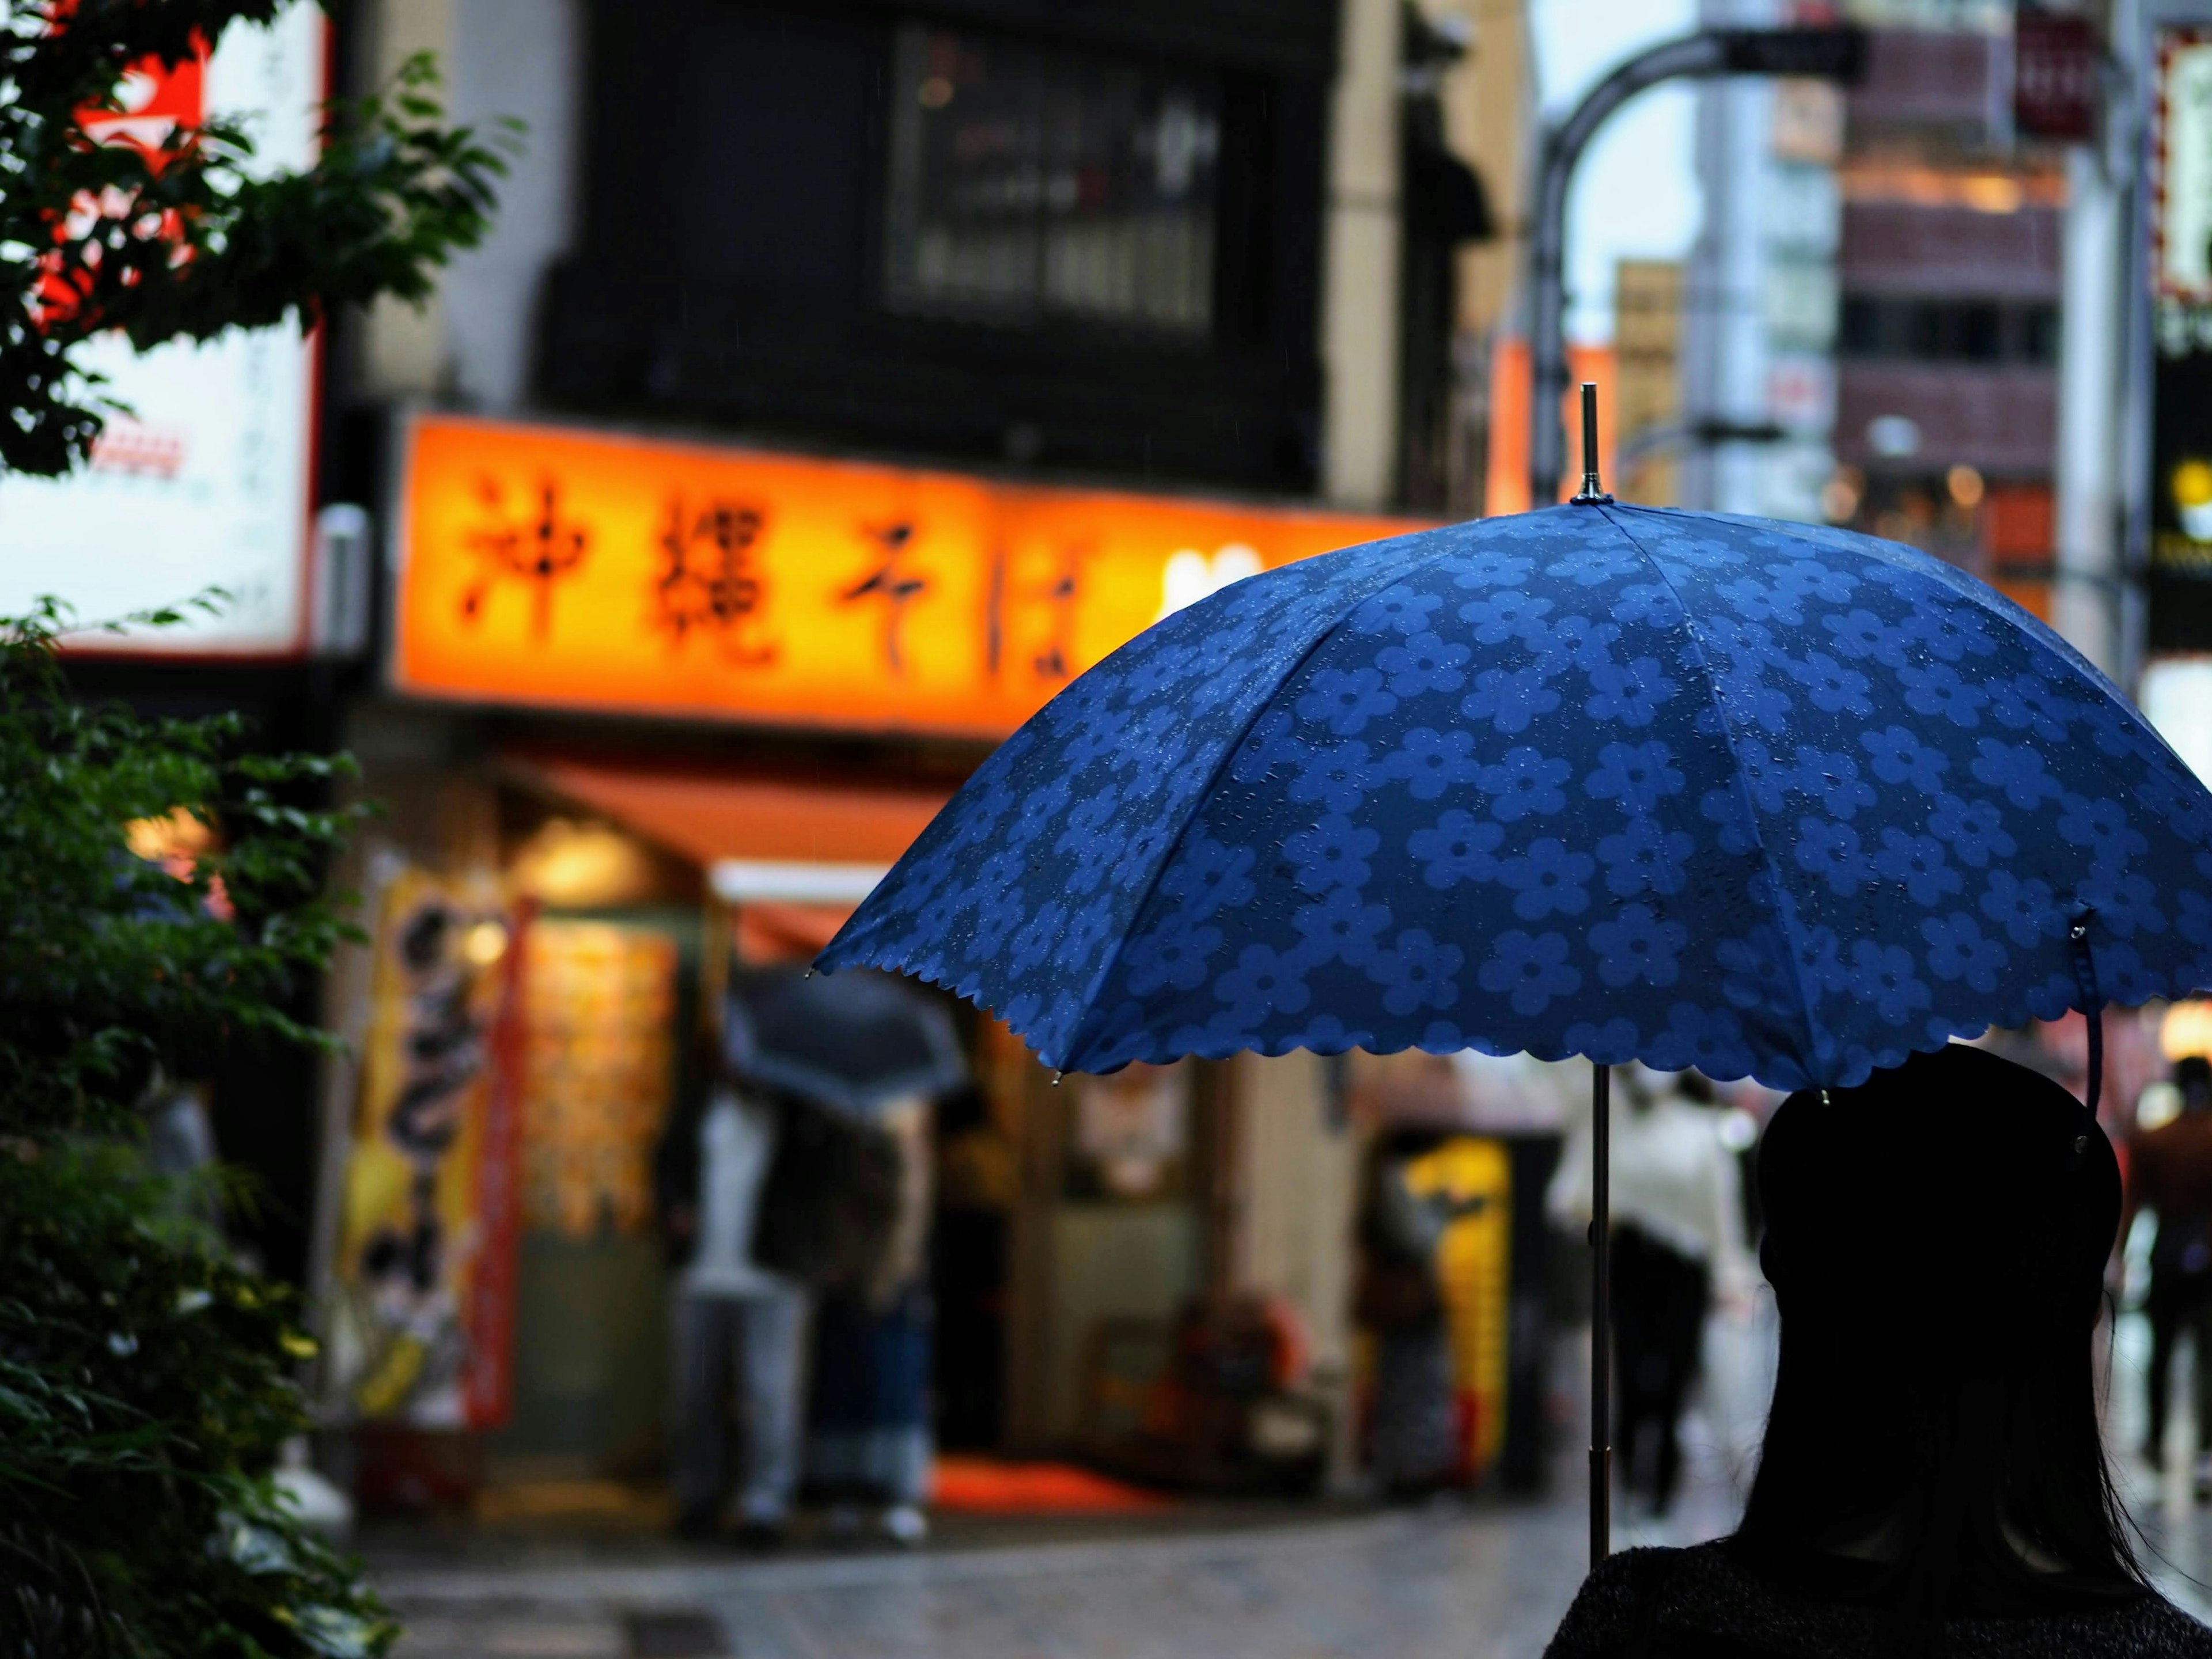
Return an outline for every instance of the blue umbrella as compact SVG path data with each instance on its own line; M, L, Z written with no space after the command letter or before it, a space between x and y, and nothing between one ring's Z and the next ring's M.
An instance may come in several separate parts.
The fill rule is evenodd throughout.
M1601 1127L1607 1065L1632 1060L1790 1089L1846 1086L1956 1036L2212 984L2212 797L2105 677L2037 620L1985 586L1920 551L1836 529L1615 504L1591 491L1575 504L1359 545L1248 579L1164 621L1076 680L981 767L828 947L821 966L873 965L916 975L994 1009L1053 1066L1095 1073L1187 1054L1425 1048L1592 1059Z
M2104 677L2026 611L1923 553L1848 532L1630 506L1567 507L1362 545L1249 579L1158 625L1076 681L986 762L830 944L821 966L878 965L916 975L995 1010L1054 1067L1095 1073L1189 1054L1468 1048L1753 1077L1778 1089L1843 1085L1985 1027L2187 992L2212 978L2212 797Z

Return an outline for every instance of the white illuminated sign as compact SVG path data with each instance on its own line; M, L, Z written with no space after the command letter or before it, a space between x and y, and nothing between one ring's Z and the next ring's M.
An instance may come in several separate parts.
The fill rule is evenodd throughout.
M2166 296L2197 303L2212 303L2212 40L2201 31L2176 31L2166 35L2160 56L2155 151L2159 166L2154 202L2157 288Z
M2212 783L2212 657L2179 656L2156 659L2147 665L2141 677L2138 697L2141 711L2167 744L2199 778Z
M295 325L133 354L119 336L96 340L84 358L134 415L111 419L88 467L63 480L0 476L0 614L20 614L41 594L58 597L92 623L182 600L212 585L235 596L224 616L154 633L82 638L86 649L252 657L293 654L308 643L314 350ZM326 26L319 7L301 3L266 27L232 27L199 76L205 114L245 120L255 141L257 161L273 171L311 166L316 149ZM149 75L125 78L125 111L191 104L189 68L173 88ZM130 118L95 131L104 141L139 137Z

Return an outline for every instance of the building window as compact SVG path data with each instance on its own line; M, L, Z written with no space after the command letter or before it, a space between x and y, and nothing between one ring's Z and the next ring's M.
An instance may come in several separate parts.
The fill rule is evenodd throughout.
M1024 325L1062 318L1204 337L1212 324L1221 91L1213 77L912 23L901 27L896 42L887 216L886 299L894 308Z
M2057 307L2044 302L1940 300L1847 296L1843 303L1838 346L1839 355L1847 359L2052 366L2057 349Z

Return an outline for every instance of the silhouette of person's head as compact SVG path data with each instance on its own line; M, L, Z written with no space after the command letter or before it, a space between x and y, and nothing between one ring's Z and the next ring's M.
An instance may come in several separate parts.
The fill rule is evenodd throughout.
M2212 1107L2212 1061L2202 1055L2187 1055L2177 1060L2172 1069L2172 1081L2180 1094L2183 1111L2199 1112Z
M2094 1393L2093 1339L2122 1196L2115 1154L2091 1115L2056 1082L1983 1050L1953 1044L1850 1089L1794 1094L1771 1120L1759 1153L1758 1176L1768 1229L1759 1255L1782 1312L1780 1368L1760 1465L1737 1541L1782 1566L1860 1557L1898 1607L1927 1613L2024 1607L2058 1593L2142 1588L2103 1458Z

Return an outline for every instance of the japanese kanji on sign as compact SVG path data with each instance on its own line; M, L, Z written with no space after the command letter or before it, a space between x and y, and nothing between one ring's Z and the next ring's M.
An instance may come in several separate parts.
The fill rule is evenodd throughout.
M989 737L1008 733L1069 679L1166 613L1254 571L1417 527L1404 520L999 483L978 477L424 414L408 424L393 666L398 688L422 696Z

